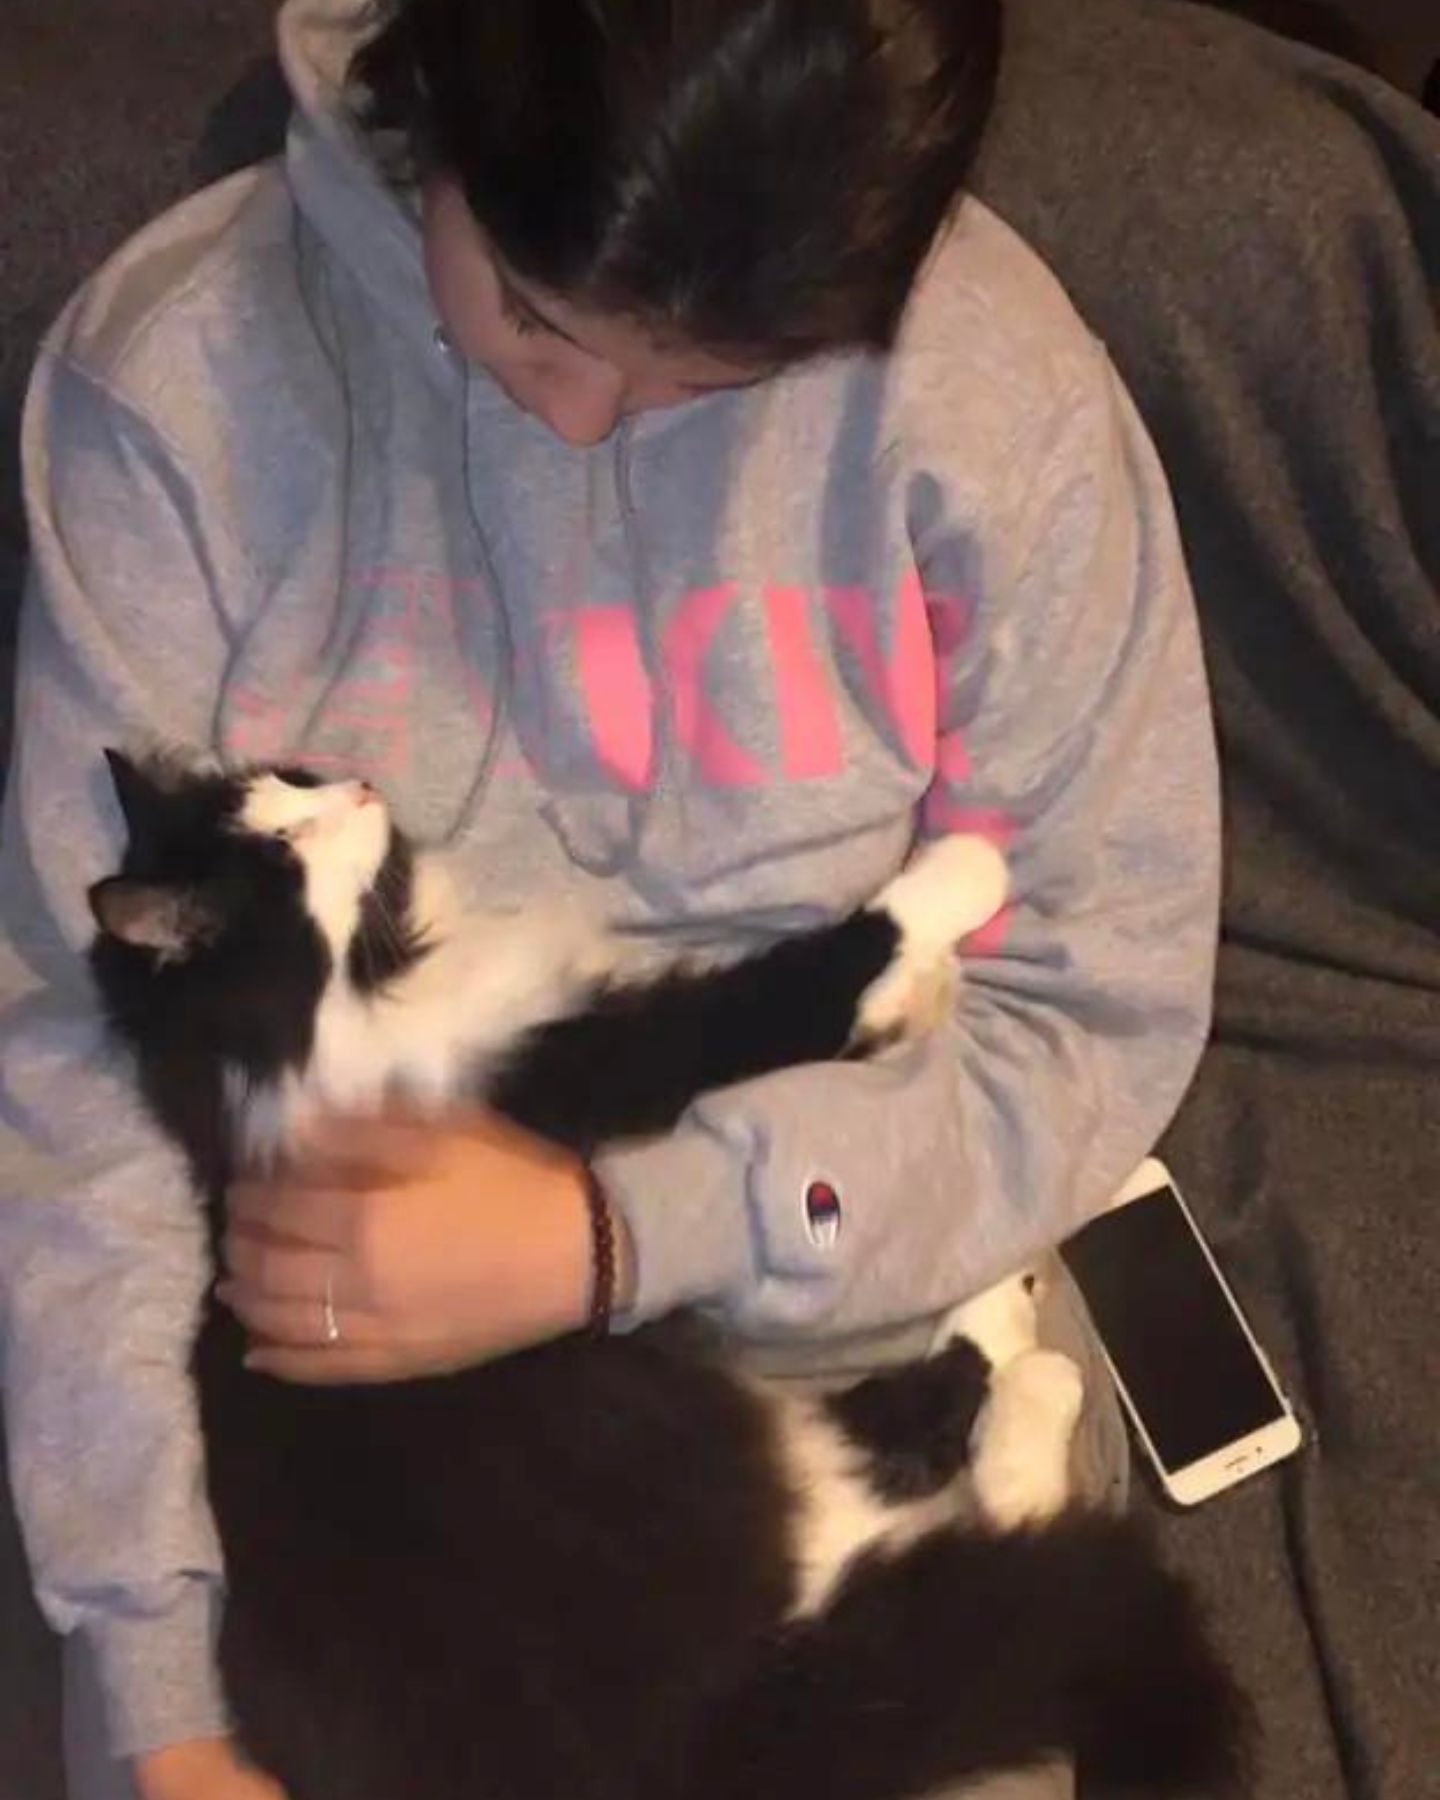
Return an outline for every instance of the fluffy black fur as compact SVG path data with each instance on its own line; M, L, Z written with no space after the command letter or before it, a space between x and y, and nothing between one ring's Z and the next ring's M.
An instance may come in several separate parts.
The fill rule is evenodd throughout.
M966 1464L971 1433L988 1390L989 1364L974 1344L958 1338L926 1362L880 1372L826 1399L827 1410L853 1441L866 1445L871 1458L870 1481L883 1498L893 1502L916 1500L941 1492Z
M517 1123L586 1154L609 1140L657 1134L673 1125L697 1095L781 1068L842 1057L853 1037L860 998L895 956L900 936L894 921L880 912L859 911L833 926L785 939L734 965L701 972L683 967L643 985L606 987L581 1012L543 1027L524 1040L489 1087L490 1103Z
M786 1626L795 1584L774 1412L692 1330L675 1325L600 1344L569 1340L461 1374L390 1387L301 1389L246 1373L239 1326L209 1300L193 1354L212 1500L228 1571L219 1660L241 1744L299 1800L898 1800L976 1771L1074 1750L1088 1771L1158 1793L1217 1788L1231 1770L1236 1707L1182 1594L1124 1521L1084 1517L1036 1534L945 1533L856 1569L817 1619ZM304 1064L330 963L287 848L230 831L241 784L111 761L131 836L120 875L95 886L94 973L114 1027L134 1051L146 1101L189 1156L217 1234L232 1163L221 1094L223 1062L239 1063L257 1082ZM888 1492L928 1492L960 1464L984 1381L972 1347L870 1381L832 1404ZM424 951L408 914L409 860L402 850L387 858L383 903L366 911L349 967L380 990ZM606 1121L592 1105L579 1135L544 1091L549 1070L575 1095L581 1038L540 1034L506 1077L558 1136L604 1137ZM806 952L754 966L803 970L806 985L854 979L850 958L879 934L819 934ZM671 984L634 1003L600 1002L609 1051L683 991ZM769 1030L759 997L721 1014ZM162 951L133 942L137 917L160 930ZM639 1101L627 1086L615 1101L632 1120ZM718 991L746 993L733 972Z
M1108 1793L1217 1795L1239 1780L1235 1689L1206 1650L1191 1598L1179 1580L1159 1572L1143 1536L1110 1517L1076 1513L1036 1531L997 1536L935 1533L898 1557L872 1560L855 1573L823 1617L796 1629L713 1718L687 1800L733 1800L759 1795L792 1800L882 1800L930 1794L994 1768L1023 1766L1053 1752L1074 1754L1081 1791L1092 1776Z

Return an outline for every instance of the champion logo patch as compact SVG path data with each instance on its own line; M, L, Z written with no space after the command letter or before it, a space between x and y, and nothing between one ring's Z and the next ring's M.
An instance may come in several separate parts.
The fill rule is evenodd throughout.
M804 1200L807 1229L812 1240L819 1248L830 1249L838 1238L842 1220L842 1209L838 1192L830 1182L818 1179L810 1182L806 1188Z

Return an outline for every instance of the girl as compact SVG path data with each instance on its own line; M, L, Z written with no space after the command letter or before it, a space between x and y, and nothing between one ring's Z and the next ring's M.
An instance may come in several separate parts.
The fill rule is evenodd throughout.
M1207 1025L1217 889L1216 781L1200 654L1167 492L1147 438L1105 358L1033 255L962 190L990 103L998 45L997 0L394 0L358 17L352 0L290 0L280 38L298 109L286 158L199 195L144 232L75 298L45 344L28 407L24 456L33 552L3 884L16 958L3 1073L16 1130L5 1366L18 1493L42 1602L100 1677L111 1756L130 1762L145 1800L255 1800L274 1791L229 1752L208 1650L221 1573L201 1493L186 1357L203 1270L195 1204L102 1045L81 970L87 883L113 865L118 836L100 750L142 735L370 775L417 835L449 844L485 904L581 890L638 930L730 943L828 916L874 891L922 833L984 829L1008 849L1015 903L982 945L955 1017L927 1044L886 1065L807 1067L703 1101L668 1138L602 1158L629 1318L704 1306L771 1368L835 1372L914 1350L940 1311L1063 1236L1101 1203L1157 1137L1190 1077ZM591 1241L579 1169L478 1119L447 1129L353 1124L283 1183L241 1201L227 1293L277 1379L395 1379L508 1350L583 1322ZM1087 1475L1102 1486L1120 1457L1112 1434Z

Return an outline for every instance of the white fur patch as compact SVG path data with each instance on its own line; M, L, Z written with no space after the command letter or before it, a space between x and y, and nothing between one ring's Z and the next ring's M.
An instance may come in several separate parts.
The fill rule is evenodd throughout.
M991 842L974 834L956 834L925 845L879 895L872 910L888 913L900 931L900 943L896 957L862 997L858 1018L859 1036L922 1035L936 1028L951 1007L958 978L956 951L962 939L991 920L1005 902L1008 880L1004 857Z
M222 1075L223 1099L236 1133L236 1146L242 1163L249 1169L262 1171L272 1168L299 1125L298 1083L293 1077L277 1082L253 1083L242 1068L227 1064Z
M951 1310L943 1320L934 1338L937 1351L957 1337L967 1338L984 1354L994 1370L1001 1368L1037 1344L1037 1299L1036 1278L1027 1270L1004 1279Z
M441 858L422 854L415 860L411 904L412 924L435 947L400 978L378 992L358 993L349 982L343 942L316 1016L313 1054L302 1078L287 1079L281 1086L232 1095L248 1152L271 1156L313 1116L324 1111L370 1112L394 1096L439 1111L473 1096L488 1061L512 1045L520 1034L571 1009L579 993L617 967L623 952L595 920L575 905L538 905L507 914L467 911ZM315 855L332 864L316 878L321 892L339 893L328 842L321 838Z
M794 1500L792 1549L798 1587L790 1616L797 1618L812 1616L824 1607L854 1562L868 1550L898 1551L955 1517L956 1497L948 1491L923 1500L896 1504L878 1497L867 1477L870 1455L850 1441L814 1400L763 1390L776 1413L783 1469Z
M343 960L359 921L361 902L377 877L389 848L391 829L388 810L377 792L361 780L343 780L310 787L294 785L273 774L264 774L251 781L236 822L242 830L283 839L291 845L305 872L307 906L337 960Z
M568 1010L580 992L615 962L604 932L577 908L541 905L505 914L463 914L442 866L422 859L417 865L414 917L437 947L396 985L377 995L357 995L345 985L333 985L323 1001L317 1023L316 1072L332 1105L363 1105L366 1093L387 1077L417 1101L439 1107L472 1093L485 1062L527 1030Z
M992 1365L990 1392L972 1431L970 1474L981 1515L999 1529L1042 1523L1060 1511L1068 1497L1069 1448L1084 1396L1080 1371L1066 1355L1037 1347L1036 1279L1027 1272L1008 1278L948 1314L934 1340L937 1351L959 1335L975 1343ZM919 1501L892 1503L877 1495L868 1477L870 1454L853 1443L815 1400L762 1386L760 1391L774 1414L785 1477L794 1497L793 1548L798 1588L791 1616L808 1617L823 1609L858 1558L869 1551L893 1554L959 1519L959 1497L952 1487Z

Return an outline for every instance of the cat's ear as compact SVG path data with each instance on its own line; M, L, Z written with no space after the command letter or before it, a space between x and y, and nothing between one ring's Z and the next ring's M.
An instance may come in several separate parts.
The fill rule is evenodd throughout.
M117 749L107 748L104 752L115 794L132 841L143 840L164 811L169 792L149 769L137 763Z
M89 904L100 931L118 941L154 952L162 961L180 961L214 936L219 924L218 914L194 891L185 887L148 883L121 876L106 878L89 889Z

